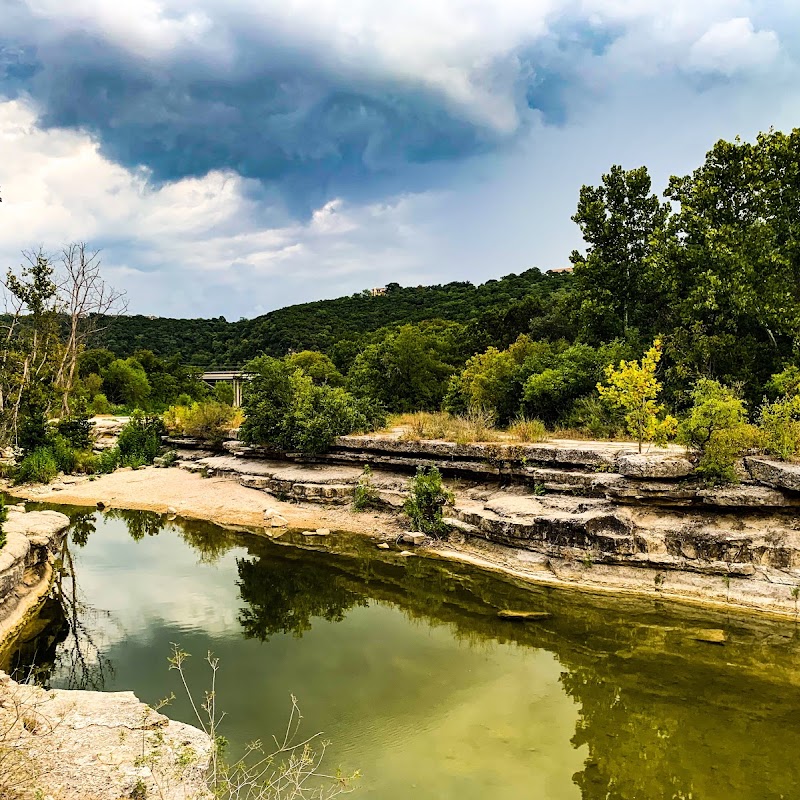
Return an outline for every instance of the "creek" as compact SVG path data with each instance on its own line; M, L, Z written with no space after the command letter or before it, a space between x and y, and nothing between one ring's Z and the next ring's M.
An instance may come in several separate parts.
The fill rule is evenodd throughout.
M193 724L196 720L167 661L174 642L190 654L187 675L198 697L208 685L207 651L220 660L216 701L225 714L221 729L236 754L250 741L282 734L295 695L304 717L301 734L323 733L330 742L325 766L363 773L354 797L394 800L409 798L521 800L691 798L695 800L765 800L797 797L800 784L800 637L795 622L681 606L652 599L604 596L530 585L434 557L400 557L399 550L381 551L368 538L339 533L319 538L290 533L276 540L150 513L51 506L73 518L62 575L47 603L0 665L20 677L33 675L47 687L129 690L151 705L173 692L177 696L165 713ZM524 622L498 619L501 609L547 611L548 618Z

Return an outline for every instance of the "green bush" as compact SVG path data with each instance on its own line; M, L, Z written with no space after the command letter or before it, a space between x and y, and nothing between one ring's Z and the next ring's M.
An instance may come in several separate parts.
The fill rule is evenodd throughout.
M236 427L241 423L241 412L230 405L213 400L208 400L197 403L192 403L188 406L182 406L178 405L170 407L164 415L164 423L167 431L171 433L190 436L217 443L228 437L231 428Z
M76 415L70 417L66 417L58 421L56 427L57 433L63 437L73 449L85 449L90 447L92 443L92 434L93 424L87 415Z
M365 465L355 489L353 505L354 510L359 511L363 511L367 509L378 505L378 493L371 481L372 471L369 465Z
M455 500L453 494L444 487L439 470L434 466L428 470L420 466L409 484L409 496L404 505L404 511L410 519L415 529L425 533L437 536L445 532L446 527L443 523L443 507Z
M759 413L759 426L763 435L763 447L767 452L784 460L788 459L796 455L800 449L800 396L784 397L773 402L765 402L761 407Z
M114 447L103 451L96 458L94 466L94 471L103 474L108 474L113 472L121 464L121 455L118 447Z
M747 417L745 403L738 396L734 390L712 379L700 379L692 391L693 404L688 415L679 425L678 436L681 442L702 452L717 432L735 427L746 422Z
M385 417L379 406L370 400L355 397L344 389L323 384L315 385L311 378L298 369L291 371L291 367L283 361L264 357L248 364L247 371L256 374L245 392L244 403L245 418L241 428L242 441L270 445L286 451L323 452L329 448L337 436L370 430L385 424Z
M48 447L40 447L24 457L17 469L15 479L17 483L48 483L55 479L59 471L55 457Z
M47 417L43 409L39 408L32 408L21 416L18 433L18 445L26 455L38 449L47 446L50 433Z
M613 408L605 401L596 394L577 399L568 415L564 418L564 423L567 428L575 429L595 439L610 439L624 436L626 427L624 414L620 410Z
M117 445L121 464L131 466L140 466L153 463L161 449L161 437L164 432L163 424L158 417L148 417L138 411L133 414L129 423L124 426L119 435Z
M55 461L58 471L68 474L74 473L78 462L78 458L75 450L64 436L57 434L52 436L48 447Z
M97 415L108 414L112 413L112 407L105 394L103 393L99 393L94 396L91 405L91 409L93 413Z
M696 471L699 475L712 481L718 481L732 483L738 482L738 477L735 470L735 463L746 451L760 447L762 440L762 433L755 426L745 423L741 423L728 428L718 430L713 433L704 448L701 460Z

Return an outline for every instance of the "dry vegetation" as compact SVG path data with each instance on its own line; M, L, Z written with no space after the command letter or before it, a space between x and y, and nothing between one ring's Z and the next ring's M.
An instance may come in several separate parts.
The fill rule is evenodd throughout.
M495 428L491 414L479 411L473 411L464 416L457 416L444 412L420 412L397 415L390 418L388 428L404 428L401 439L405 441L438 440L451 441L459 444L506 441L511 442L542 442L550 438L542 421L521 418L516 421L506 430Z

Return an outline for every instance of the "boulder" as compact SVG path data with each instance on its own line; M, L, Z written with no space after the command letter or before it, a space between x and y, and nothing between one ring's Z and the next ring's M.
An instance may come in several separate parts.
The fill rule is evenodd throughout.
M651 453L623 453L618 456L616 462L617 472L628 478L650 479L655 478L677 479L685 477L692 473L694 467L689 459L672 453L665 453L653 452Z
M315 532L317 536L329 536L331 533L330 529L326 528L318 528Z
M800 492L800 464L795 464L754 457L746 457L745 463L748 470L753 479L770 486Z
M699 630L692 631L691 638L697 641L721 645L726 643L727 638L725 632L720 629L697 629Z
M382 542L377 545L377 548L383 550L389 550L390 548L389 544Z
M271 527L278 528L287 527L289 523L287 519L275 513L269 520Z
M417 546L424 544L426 537L425 533L409 531L401 533L398 538L400 542Z

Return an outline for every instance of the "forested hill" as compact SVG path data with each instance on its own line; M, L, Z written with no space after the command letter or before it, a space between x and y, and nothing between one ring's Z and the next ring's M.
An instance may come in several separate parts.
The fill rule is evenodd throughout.
M504 312L529 297L543 303L549 294L571 282L570 274L545 274L535 268L518 275L514 274L476 286L468 282L455 282L444 285L409 287L389 284L385 295L373 297L367 292L350 296L289 306L253 319L229 323L223 317L212 319L179 319L126 316L111 319L95 346L107 347L120 357L126 357L141 349L147 349L164 358L178 356L183 363L204 366L239 365L262 353L279 357L291 351L310 349L328 351L343 340L355 340L386 326L440 319L463 323L502 317Z

